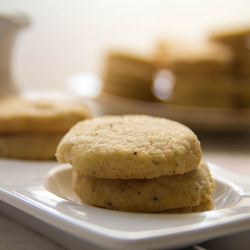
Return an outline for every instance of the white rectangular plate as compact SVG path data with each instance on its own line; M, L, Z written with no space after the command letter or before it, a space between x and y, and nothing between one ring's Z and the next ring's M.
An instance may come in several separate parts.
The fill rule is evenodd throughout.
M4 202L21 210L57 228L61 229L66 233L103 247L111 249L146 249L183 247L213 238L248 229L250 229L250 185L248 176L240 176L212 164L208 164L213 175L216 180L217 186L214 199L215 199L216 208L212 211L188 214L150 214L121 212L94 207L86 204L81 205L72 201L62 198L47 190L44 184L47 175L50 170L50 175L56 174L64 168L64 165L51 171L51 169L57 165L56 163L23 161L0 160L0 199ZM57 181L54 185L60 185L60 180Z

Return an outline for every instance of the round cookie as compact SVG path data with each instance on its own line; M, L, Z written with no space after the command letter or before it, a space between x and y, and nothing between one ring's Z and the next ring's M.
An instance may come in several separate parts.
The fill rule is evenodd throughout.
M224 74L230 72L233 54L231 50L225 46L214 43L206 43L206 42L190 44L185 41L185 44L177 42L173 43L168 43L166 49L167 54L168 52L168 68L173 71L174 75L191 75L195 77L197 74L200 75L215 73Z
M197 168L201 158L201 151L200 144L195 134L187 127L179 123L162 118L158 118L142 115L128 115L126 116L113 116L101 117L88 120L79 123L69 131L60 143L57 149L57 157L60 162L69 163L79 171L83 175L91 177L101 178L122 179L153 178L165 175L183 174Z
M188 173L170 176L163 176L151 179L129 180L115 180L86 177L80 174L77 169L74 169L74 187L75 191L82 201L101 207L118 210L140 212L157 212L172 209L180 209L180 211L196 211L205 207L208 208L207 201L211 200L212 195L214 188L214 183L207 166L205 163L201 163L199 168ZM171 212L178 212L178 210L174 211Z
M210 40L213 41L225 44L232 47L234 49L247 48L249 43L250 32L250 28L248 27L244 27L242 28L234 29L230 29L222 31L215 32L210 36Z
M106 73L113 74L113 73L126 75L131 76L133 76L140 79L148 80L152 80L152 78L155 72L156 72L156 68L154 64L152 63L151 58L144 56L128 52L110 51L107 57L106 64Z
M110 52L106 60L105 66L103 74L103 92L125 97L136 99L146 100L157 101L157 99L154 95L152 91L152 87L154 80L156 69L154 65L149 58L141 56L123 52L114 52Z
M19 135L0 135L0 157L16 158L20 159L39 160L50 160L55 159L55 152L57 146L64 134L37 134L39 135L34 134L30 135L31 134L23 134Z
M104 78L105 83L103 87L103 92L106 93L114 95L122 96L122 97L138 99L145 100L156 100L156 98L154 95L152 90L153 86L153 81L144 81L136 79L134 79L131 77L124 77L126 76L121 77L121 76L118 77L113 74L112 76L108 76ZM119 80L119 77L121 79L123 80ZM116 84L118 83L123 83L121 84Z
M106 74L111 75L115 74L134 77L140 80L152 81L156 69L153 63L151 62L149 58L143 57L136 55L117 52L111 52L107 58L105 75Z
M87 108L79 104L74 103L70 102L54 101L33 101L26 99L18 97L14 97L10 98L4 98L0 99L0 134L25 133L62 133L67 132L69 128L73 126L77 121L90 117L90 114Z

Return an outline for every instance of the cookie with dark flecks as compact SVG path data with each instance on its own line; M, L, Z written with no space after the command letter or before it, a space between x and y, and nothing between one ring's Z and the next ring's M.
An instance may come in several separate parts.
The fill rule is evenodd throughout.
M214 182L211 176L208 168L205 163L201 163L197 169L185 174L181 174L169 176L165 175L157 178L149 179L135 179L131 180L111 179L106 179L87 177L83 176L77 172L77 169L74 170L74 187L76 194L80 197L82 201L97 206L105 208L118 210L140 212L158 212L162 211L167 212L182 212L195 211L208 210L212 208L212 194L214 190Z
M59 145L57 151L58 162L69 163L83 175L98 178L123 179L134 179L153 178L168 175L183 174L198 168L201 158L201 149L199 141L194 133L188 128L180 123L163 118L159 118L142 115L128 115L124 116L109 116L90 119L79 123L68 132Z

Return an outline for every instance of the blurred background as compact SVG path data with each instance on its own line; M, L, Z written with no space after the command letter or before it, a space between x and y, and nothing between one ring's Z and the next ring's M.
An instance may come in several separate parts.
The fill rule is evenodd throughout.
M170 118L182 122L196 130L240 132L249 130L250 118L250 3L246 0L215 0L203 2L197 0L181 1L168 0L120 1L111 0L103 1L98 0L88 1L83 0L63 1L0 0L1 34L0 47L2 55L0 59L0 76L1 84L16 86L22 92L37 91L64 92L88 100L96 115L128 113L142 113Z
M199 39L207 35L208 31L219 28L244 26L250 23L250 2L246 0L215 0L207 1L191 0L187 1L175 0L152 0L136 1L130 0L124 1L108 0L104 1L96 0L91 1L83 0L68 1L64 0L41 1L23 0L0 0L0 9L2 13L24 12L31 18L31 26L19 35L13 51L13 73L18 85L25 89L53 89L62 88L69 77L82 72L89 72L100 73L102 65L102 58L106 50L112 47L130 49L144 53L150 51L157 40L172 37L180 39Z

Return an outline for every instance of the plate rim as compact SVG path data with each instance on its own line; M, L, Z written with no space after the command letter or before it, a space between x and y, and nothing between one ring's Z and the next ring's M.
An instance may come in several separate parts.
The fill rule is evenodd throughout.
M113 248L126 249L130 248L143 249L146 243L147 246L158 247L163 246L162 241L168 241L167 247L185 246L188 242L199 242L213 238L218 237L245 230L250 229L250 214L241 214L233 218L228 218L219 223L216 221L209 224L197 226L191 230L192 229L187 228L188 230L183 232L167 233L168 228L155 229L146 234L142 232L127 232L94 225L87 221L81 221L71 216L58 211L30 198L8 190L0 185L0 196L1 200L41 220L46 222L51 225L61 229L67 233L72 234L83 239L84 240L89 241L95 244ZM178 242L175 240L181 236L185 238L185 242ZM214 168L214 167L218 168L218 166L214 164L208 163L210 167ZM234 183L231 178L226 178L226 181ZM233 172L223 169L219 169L223 172ZM234 184L242 189L239 184ZM202 212L204 213L210 213L209 212Z

